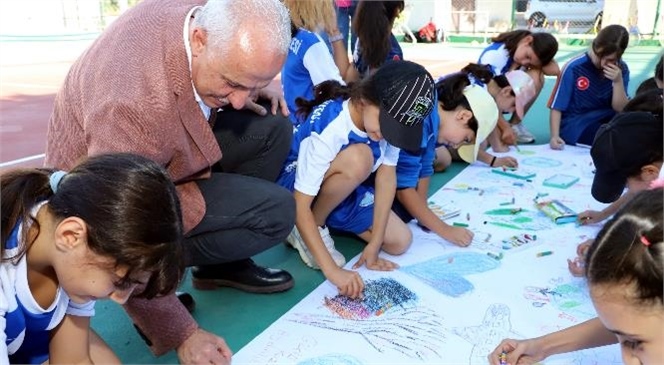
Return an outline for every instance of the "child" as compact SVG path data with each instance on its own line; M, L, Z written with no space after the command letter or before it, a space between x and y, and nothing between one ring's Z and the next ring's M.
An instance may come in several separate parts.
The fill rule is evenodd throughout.
M346 49L342 42L343 37L337 28L334 16L335 12L331 1L309 1L285 0L284 4L288 7L291 15L291 30L292 38L287 58L282 69L281 76L284 97L289 110L291 120L295 125L302 121L297 119L297 107L295 103L296 98L302 97L308 100L313 99L315 86L326 80L335 80L343 84L343 80L340 73L340 67L344 70L350 66ZM322 26L330 37L334 58L330 53L324 42L316 32ZM343 66L335 65L335 59L345 59Z
M663 216L663 188L639 192L619 213L604 226L587 252L588 264L585 273L590 291L590 295L598 317L566 329L536 338L524 340L504 339L488 357L490 364L499 365L501 353L506 353L508 364L535 363L555 354L620 343L624 364L659 365L664 358L664 302L663 292L664 282L662 277L664 269Z
M363 291L363 281L357 272L341 269L346 259L337 250L326 226L356 234L368 243L354 269L365 263L370 270L391 270L397 265L377 257L380 249L394 255L402 254L409 246L412 238L410 230L390 209L394 197L396 184L395 169L400 149L418 150L422 139L422 121L433 109L433 79L422 66L406 61L388 61L373 76L346 87L333 82L323 82L315 100L307 102L300 99L301 111L309 117L295 129L291 151L276 183L294 192L296 204L296 227L288 238L288 242L299 251L300 256L309 267L322 269L324 276L337 287L341 294L356 298ZM370 177L375 177L375 200L373 185L361 184Z
M353 54L354 67L349 68L349 74L343 78L350 82L367 76L376 70L387 60L403 60L403 52L392 31L395 20L404 9L405 1L385 1L361 0L358 5L353 21L352 27L358 38Z
M633 178L647 181L650 176L643 176L644 168L651 163L661 161L663 145L660 131L662 126L661 119L662 114L662 90L656 89L639 94L625 106L625 111L617 116L609 123L598 132L591 151L596 168L602 173L595 173L593 195L598 201L614 203L600 212L589 210L579 214L580 223L587 224L598 223L616 212L629 194L617 198L614 194L621 194L625 184L621 185L619 192L616 187L611 194L603 193L600 187L607 183L603 180L611 175L629 182ZM612 128L621 132L608 133ZM612 173L605 172L607 168L611 169ZM648 112L633 114L627 112ZM595 147L595 143L601 144Z
M479 65L470 63L460 71L466 74L472 81L479 85L483 85L495 101L500 111L512 113L523 116L526 107L536 95L537 91L534 80L527 72L520 70L509 71L502 75L494 76L487 65ZM514 157L508 156L498 157L487 152L487 142L482 140L477 156L467 162L472 163L476 159L491 167L518 167L518 162ZM443 146L437 148L434 170L438 172L444 170L454 160L460 159L456 149ZM500 132L498 128L494 128L487 138Z
M462 227L454 227L447 224L436 216L427 205L427 199L430 177L433 173L433 161L437 145L444 145L457 148L460 155L470 160L474 160L478 153L480 144L495 127L498 116L497 106L490 94L480 86L471 84L466 74L456 73L436 82L436 91L438 103L437 112L432 113L424 122L424 134L420 149L415 153L401 150L397 166L397 198L393 206L394 212L406 223L415 218L421 226L434 232L448 241L459 246L468 246L472 240L472 232Z
M659 60L657 64L656 64L654 76L643 81L636 90L635 95L637 95L645 91L652 89L659 89L661 90L664 86L664 72L663 65L664 57L661 55L659 55Z
M576 57L567 62L554 88L548 105L550 109L550 147L557 150L562 149L565 144L575 144L592 145L594 137L601 124L608 122L616 113L622 111L628 100L626 92L629 79L629 70L627 66L621 59L629 41L629 35L626 29L620 25L613 24L602 29L592 43L591 49L582 55Z
M0 280L2 284L0 307L3 316L2 363L66 363L119 362L108 346L89 329L95 301L106 297L122 305L137 287L142 287L140 295L148 298L169 293L177 286L183 274L180 251L182 224L179 204L174 185L163 169L146 158L128 154L109 154L90 158L67 173L42 169L22 169L3 173L0 183L2 198L2 223Z
M549 33L539 32L534 33L527 30L516 30L502 33L492 39L492 44L485 48L478 60L478 64L489 65L494 75L502 75L511 70L516 70L520 69L529 72L536 84L536 93L530 104L525 107L524 114L537 97L543 87L544 75L558 76L560 72L559 66L554 59L558 49L557 39ZM508 149L506 145L512 145L517 143L533 143L535 138L521 123L523 116L513 115L509 123L500 115L498 125L501 135L490 138L490 142L495 152L506 152Z

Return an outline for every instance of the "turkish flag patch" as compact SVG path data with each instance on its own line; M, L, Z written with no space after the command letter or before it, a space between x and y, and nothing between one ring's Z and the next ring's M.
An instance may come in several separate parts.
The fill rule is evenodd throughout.
M576 81L576 85L577 89L582 91L587 90L590 84L590 83L587 77L583 76L579 76Z

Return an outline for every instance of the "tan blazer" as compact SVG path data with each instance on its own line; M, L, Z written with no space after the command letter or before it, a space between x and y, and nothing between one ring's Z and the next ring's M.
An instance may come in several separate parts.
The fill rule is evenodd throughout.
M133 152L151 158L165 167L176 185L181 202L185 231L189 231L200 222L205 212L205 202L194 180L207 178L210 174L210 166L220 160L221 152L213 133L194 97L190 71L183 40L183 25L187 14L194 6L203 5L205 0L144 0L124 14L106 29L72 66L56 98L48 129L45 166L69 170L83 157L108 152ZM152 342L151 350L158 355L178 346L197 328L196 323L174 296L147 301L131 298L125 307L132 318Z

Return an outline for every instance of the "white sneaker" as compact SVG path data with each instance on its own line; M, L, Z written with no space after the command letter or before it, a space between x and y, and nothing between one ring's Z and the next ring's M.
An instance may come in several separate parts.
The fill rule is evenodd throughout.
M512 128L517 137L517 143L531 143L535 142L535 136L530 132L526 129L523 123L518 123L516 124L512 124Z
M297 250L301 258L306 265L314 269L320 269L313 256L303 240L296 227L295 226L286 239L287 244L288 244ZM341 268L346 262L345 257L340 252L335 249L333 240L327 228L317 227L321 236L325 246L336 264Z

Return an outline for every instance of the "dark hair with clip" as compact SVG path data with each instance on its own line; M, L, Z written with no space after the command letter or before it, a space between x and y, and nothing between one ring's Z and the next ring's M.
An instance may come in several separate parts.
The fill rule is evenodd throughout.
M590 285L628 285L633 286L635 295L633 299L635 303L648 305L657 304L664 304L663 287L664 262L663 223L663 201L662 196L664 191L660 188L640 192L615 215L602 229L587 252L587 259L586 276Z
M58 222L67 217L76 216L85 222L88 234L87 241L88 248L96 254L113 259L116 267L128 267L126 275L116 285L123 287L132 284L136 274L146 272L151 274L144 291L140 295L148 298L169 293L175 289L182 277L184 269L181 251L181 242L183 231L179 201L175 188L168 175L159 165L144 157L124 153L100 155L89 158L75 167L63 177L54 194L49 179L54 170L41 168L11 170L0 175L1 207L1 238L3 255L7 241L18 223L30 224L39 231L40 227L36 217L31 216L31 209L41 201L48 200L47 207ZM19 241L24 243L16 256L2 260L15 262L25 254L32 243L28 241L27 228Z
M379 103L379 96L374 92L375 88L372 85L374 78L369 77L357 82L352 82L347 85L343 85L334 80L328 80L321 83L314 88L314 99L310 100L300 97L297 98L295 102L298 108L296 113L298 118L305 120L315 107L328 100L341 98L342 100L346 100L352 98L356 100L363 99L378 107Z
M464 88L470 85L471 83L466 72L460 72L448 76L437 81L435 85L438 101L444 111L453 111L458 107L462 107L472 112L472 108L463 93ZM478 126L478 122L473 113L473 117L468 122L468 127L475 133L477 133Z
M515 30L513 31L501 33L495 37L491 38L492 42L500 43L504 43L505 47L508 51L511 58L513 58L519 43L522 39L528 36L533 36L532 48L534 53L540 61L542 66L547 64L553 60L558 50L558 43L555 37L549 33L543 32L533 32L526 30Z

